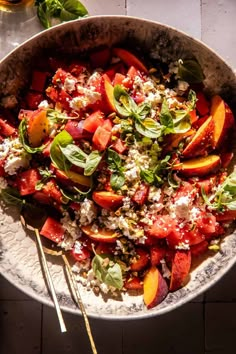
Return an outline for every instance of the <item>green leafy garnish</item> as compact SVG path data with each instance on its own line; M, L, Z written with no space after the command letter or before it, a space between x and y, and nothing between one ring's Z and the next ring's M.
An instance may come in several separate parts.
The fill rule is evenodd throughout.
M22 206L24 203L25 205L25 200L22 198L17 189L10 187L6 187L8 188L2 189L0 194L5 203L11 205Z
M84 168L85 166L87 155L87 154L82 151L79 147L73 144L69 144L65 146L60 146L60 149L62 153L66 158L68 160L72 163L71 164L75 165L79 167Z
M99 281L120 290L123 286L122 272L119 264L114 262L108 255L100 255L96 254L93 259L92 262L92 268L95 275Z
M55 166L56 167L61 170L67 170L71 167L71 163L65 156L62 151L62 149L67 147L68 145L72 144L73 140L72 136L65 130L63 130L55 137L52 143L50 150L50 157L52 161Z
M88 15L88 12L84 5L78 0L35 0L35 6L37 6L37 14L40 21L42 25L46 28L51 27L55 19L60 22L74 20L81 17Z
M163 177L166 173L171 167L170 163L169 165L170 156L168 154L164 159L160 160L154 168L150 169L145 169L147 170L141 169L140 175L141 179L149 184L160 185L164 183Z
M66 120L78 119L78 116L74 117L69 116L66 114L50 108L51 109L47 109L47 118L51 121L49 122L56 123L63 121L62 122Z
M122 162L121 158L119 154L113 150L108 148L107 153L107 162L110 170L113 171L112 176L111 174L110 182L112 189L117 190L118 190L124 185L125 181L125 177L123 171Z
M196 102L196 95L194 91L190 89L188 96L188 104L186 108L187 109L176 110L178 109L170 109L168 105L168 103L166 99L163 100L162 106L160 114L160 121L163 126L163 131L161 132L165 135L172 133L184 133L188 131L191 127L189 112L193 110L195 108Z
M233 171L226 179L223 183L223 184L219 186L215 193L208 197L203 187L201 190L202 196L206 204L211 207L211 209L222 211L226 209L232 210L236 210L236 171Z
M47 145L43 145L39 147L31 147L29 144L27 136L27 123L26 119L23 119L20 124L18 129L19 131L19 138L21 143L23 147L28 153L33 154L38 153L43 151L46 146Z
M199 64L196 60L192 60L188 59L190 60L179 60L178 63L178 76L183 80L189 83L195 84L197 83L201 83L204 79L205 77L202 70L200 65Z
M95 150L88 155L87 156L84 171L84 175L86 176L90 176L94 173L98 166L102 158L102 154L99 151Z
M46 167L44 170L39 168L39 172L42 177L42 179L36 183L35 189L37 190L41 190L45 185L48 181L50 179L55 176L54 175L53 172Z
M161 127L158 122L151 118L147 117L150 112L151 108L149 104L145 103L139 106L135 102L129 95L119 84L114 87L114 101L116 109L119 115L125 118L132 118L136 130L142 135L151 138L156 138L160 137L161 133Z

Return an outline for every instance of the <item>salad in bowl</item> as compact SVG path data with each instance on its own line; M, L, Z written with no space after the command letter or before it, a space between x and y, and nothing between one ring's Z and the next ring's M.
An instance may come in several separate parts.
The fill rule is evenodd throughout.
M192 262L202 256L210 256L221 249L221 242L236 216L235 192L236 184L236 173L228 168L234 155L230 144L235 128L234 117L228 105L219 95L207 96L204 92L204 75L198 61L190 59L181 59L167 64L160 61L144 61L140 53L135 53L125 48L102 46L81 56L59 57L50 56L33 67L29 88L22 95L16 115L11 113L12 98L6 99L0 118L0 167L1 197L5 202L40 212L39 228L41 235L70 255L77 281L95 292L115 295L119 292L142 292L145 305L148 309L160 304L169 292L175 292L188 282Z

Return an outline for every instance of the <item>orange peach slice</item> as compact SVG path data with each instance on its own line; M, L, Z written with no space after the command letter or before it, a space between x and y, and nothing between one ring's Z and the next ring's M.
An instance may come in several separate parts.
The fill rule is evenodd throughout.
M194 133L195 135L195 131L194 129L190 129L190 130L184 133L180 133L172 134L167 135L165 139L165 148L164 146L165 151L170 151L178 147L179 144L182 140L188 138L186 137L191 137Z
M214 172L220 168L221 164L221 160L219 156L217 155L211 155L204 157L200 157L185 161L177 165L173 166L173 170L178 170L182 173L181 174L187 177L195 176L199 176L199 177L207 175Z
M102 242L111 243L115 243L117 239L118 235L118 233L113 230L103 229L99 228L97 229L92 226L94 225L85 225L87 226L82 226L81 229L84 233L86 235L91 239L95 241Z
M186 280L190 270L191 264L191 251L176 251L173 261L172 266L171 274L170 287L170 291L174 291L177 290L183 286Z
M144 294L143 296L144 302L148 309L154 307L163 301L166 296L167 296L168 292L168 287L166 282L159 271L155 266L152 266L147 272L144 278L144 285L143 283Z
M220 146L228 132L230 127L232 127L232 126L234 122L234 118L232 113L230 109L220 96L216 95L212 97L211 106L211 114L213 118L215 125L214 123L213 142L213 147L216 148Z
M114 48L113 50L113 54L120 58L126 65L130 67L133 66L137 69L147 74L148 72L147 68L146 67L135 55L128 51L124 49L120 48Z
M195 134L192 139L186 147L182 153L182 154L185 158L194 157L202 155L204 155L209 146L212 146L214 123L213 118L210 116L200 127Z
M106 191L94 191L92 197L93 199L95 203L96 203L100 206L105 209L114 209L119 207L123 204L122 203L124 197L121 195L116 194L112 192Z
M103 76L104 93L105 97L106 105L107 109L110 113L115 112L116 112L116 107L115 109L113 94L114 88L109 80L109 78L104 75Z
M39 110L32 114L31 116L28 123L28 130L27 128L28 138L29 142L32 147L36 147L40 146L43 142L44 139L48 136L49 132L49 122L45 110Z

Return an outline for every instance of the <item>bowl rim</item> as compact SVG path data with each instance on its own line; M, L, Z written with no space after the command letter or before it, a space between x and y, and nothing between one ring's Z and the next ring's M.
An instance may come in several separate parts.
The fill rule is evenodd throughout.
M87 22L92 22L97 19L102 19L107 20L118 19L134 21L160 26L164 29L169 29L174 33L181 35L195 42L206 50L208 50L222 62L223 62L236 78L236 72L226 60L213 49L202 41L175 27L156 21L133 16L119 15L95 15L62 23L37 33L24 41L4 56L0 61L0 70L2 64L7 61L11 55L21 50L21 48L40 38L45 36L46 33L57 31L58 28L69 27L72 25L77 23L82 25ZM189 302L206 291L215 284L233 267L236 262L236 257L232 257L226 266L219 271L215 277L211 278L197 290L197 293L190 293L176 303L173 304L169 304L156 312L151 312L128 314L114 316L114 314L108 315L88 313L89 318L106 320L123 321L150 318L168 313ZM49 296L45 297L36 293L30 288L23 287L19 283L15 283L15 279L10 274L2 273L1 261L0 264L0 274L14 286L21 291L35 300L47 306L54 307L54 305ZM81 310L77 308L75 309L71 308L64 305L60 305L61 309L66 312L82 316Z

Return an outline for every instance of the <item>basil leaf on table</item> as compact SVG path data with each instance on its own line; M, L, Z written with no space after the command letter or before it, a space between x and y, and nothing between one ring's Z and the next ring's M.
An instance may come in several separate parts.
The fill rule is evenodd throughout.
M62 149L68 146L66 145L72 144L73 140L72 136L65 130L64 130L58 134L54 139L51 146L50 151L50 157L52 161L55 166L56 167L61 170L68 170L71 166L71 162L66 158L61 149Z
M33 154L38 153L43 151L46 145L43 145L39 147L31 147L27 139L27 123L26 119L23 119L20 124L18 129L19 131L19 139L23 147L28 153Z
M22 206L25 202L25 201L21 196L17 189L15 189L11 187L6 187L8 188L2 189L0 194L2 199L3 199L5 203L11 205Z
M93 259L92 262L92 268L96 277L97 277L99 281L104 283L117 289L122 289L123 285L122 273L121 268L119 264L114 262L105 255L100 255L96 254Z
M87 156L84 171L84 175L86 176L90 176L94 173L100 162L102 158L102 154L99 151L95 150L94 150Z
M190 60L179 60L178 65L178 76L183 80L191 84L195 84L200 83L204 80L205 77L201 68L201 67L197 61L189 59Z
M48 28L52 26L53 19L57 19L59 22L66 21L74 20L81 17L88 15L88 12L84 5L78 0L36 0L35 5L37 8L37 15L42 25L46 28Z

